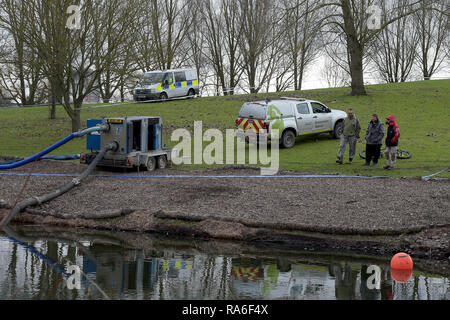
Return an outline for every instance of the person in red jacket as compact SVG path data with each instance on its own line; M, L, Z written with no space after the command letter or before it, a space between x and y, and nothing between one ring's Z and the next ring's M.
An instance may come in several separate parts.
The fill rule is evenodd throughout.
M400 134L400 130L398 124L397 126L396 117L392 115L387 117L387 123L388 127L386 141L386 150L385 154L387 159L387 166L383 169L390 170L395 169L396 162L396 158L399 142Z

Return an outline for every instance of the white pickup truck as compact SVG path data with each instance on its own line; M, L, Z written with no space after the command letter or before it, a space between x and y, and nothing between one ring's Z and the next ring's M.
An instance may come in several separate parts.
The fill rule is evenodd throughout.
M266 134L270 139L271 130L278 129L280 136L280 145L285 148L290 148L294 147L297 136L311 135L316 134L329 133L335 138L340 138L343 132L343 121L347 116L346 112L339 110L333 110L329 108L321 102L297 98L281 98L281 100L249 102L243 105L236 121L238 128L238 136L243 137L253 134Z

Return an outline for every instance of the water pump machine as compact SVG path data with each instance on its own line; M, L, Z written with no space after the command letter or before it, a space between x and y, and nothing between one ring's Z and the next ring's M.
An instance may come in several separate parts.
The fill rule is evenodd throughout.
M87 149L91 151L90 153L82 153L80 159L81 163L89 164L95 159L99 151L107 145L113 143L117 143L117 149L108 151L98 165L102 167L127 168L139 168L144 167L149 171L153 171L158 168L163 169L167 167L172 161L171 150L163 147L163 126L161 117L126 117L123 118L91 119L87 121L88 128L95 127L102 125L108 125L110 129L106 132L95 132L88 135L87 140Z

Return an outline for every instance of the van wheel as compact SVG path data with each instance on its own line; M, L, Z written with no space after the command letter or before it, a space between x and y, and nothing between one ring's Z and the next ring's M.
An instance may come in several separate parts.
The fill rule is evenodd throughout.
M343 133L344 129L344 123L343 121L339 121L335 126L335 128L333 132L332 133L333 138L337 139L341 139L340 138Z
M147 170L150 172L154 171L156 168L156 161L155 157L149 157L147 163Z
M160 96L160 100L163 101L167 101L168 99L168 97L166 93L161 93Z
M158 168L161 169L165 169L167 166L167 158L164 154L163 156L159 156L158 159Z
M282 147L287 149L295 146L295 141L296 137L294 132L290 130L284 132L281 139L281 143L280 143Z
M195 95L195 91L192 89L190 89L188 93L188 97L191 99L193 99Z

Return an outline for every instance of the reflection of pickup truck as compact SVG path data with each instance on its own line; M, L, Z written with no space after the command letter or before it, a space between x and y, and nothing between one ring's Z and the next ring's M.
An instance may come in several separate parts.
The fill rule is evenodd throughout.
M338 110L332 110L325 105L319 102L310 100L293 98L282 98L281 100L252 102L245 103L242 107L236 122L238 126L238 136L247 136L251 133L271 135L271 130L278 129L280 137L280 143L283 148L292 148L295 144L295 140L297 136L316 134L329 133L335 138L339 138L342 134L343 130L343 122L347 115L345 112Z

